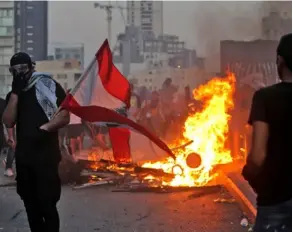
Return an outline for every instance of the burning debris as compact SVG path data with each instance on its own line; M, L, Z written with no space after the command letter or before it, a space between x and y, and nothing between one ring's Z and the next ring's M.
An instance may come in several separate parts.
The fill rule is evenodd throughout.
M176 148L172 149L176 156L175 160L171 157L161 161L151 163L151 161L136 165L132 164L125 165L121 164L117 164L112 161L99 160L98 162L93 162L90 166L91 171L87 175L91 177L91 181L75 188L80 188L105 184L114 184L120 187L116 191L174 191L174 188L180 190L213 185L218 174L216 166L230 164L233 160L229 150L225 147L228 130L228 124L230 117L229 112L233 107L233 96L235 88L235 76L230 73L226 78L214 78L207 83L194 90L193 94L195 100L203 102L203 107L200 111L189 115L185 122L184 133L185 141L178 141Z

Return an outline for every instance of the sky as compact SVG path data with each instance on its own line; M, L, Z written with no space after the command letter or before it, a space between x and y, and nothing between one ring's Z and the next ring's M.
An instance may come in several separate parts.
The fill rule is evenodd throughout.
M186 42L188 48L193 48L197 50L199 55L209 57L212 59L219 54L219 41L223 39L248 40L254 39L260 37L260 27L262 2L192 2L176 1L170 2L164 1L163 7L164 21L164 33L178 35L180 39ZM49 43L63 42L72 43L83 43L85 47L85 63L89 62L102 42L107 36L107 28L106 15L105 11L93 7L93 2L87 1L71 2L49 1ZM117 34L124 31L124 23L120 11L116 9L113 10L112 31L112 40L114 41ZM124 6L126 2L121 2L113 1L113 5L117 4ZM126 17L125 11L123 16Z

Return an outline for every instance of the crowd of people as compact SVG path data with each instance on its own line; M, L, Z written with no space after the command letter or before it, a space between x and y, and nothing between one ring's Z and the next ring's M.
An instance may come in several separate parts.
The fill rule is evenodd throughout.
M171 78L166 78L161 87L158 91L149 92L145 87L136 88L132 91L131 102L130 115L135 121L149 129L153 133L160 137L161 139L166 140L171 139L173 134L176 130L176 127L182 127L184 122L182 119L186 118L188 114L188 106L191 101L191 95L189 86L186 86L185 93L180 93L177 86L174 85Z

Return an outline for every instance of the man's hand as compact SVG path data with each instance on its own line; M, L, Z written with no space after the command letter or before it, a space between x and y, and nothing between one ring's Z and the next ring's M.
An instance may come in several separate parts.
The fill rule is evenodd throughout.
M14 139L8 138L6 141L9 146L13 149L15 149L16 145L16 141L15 143Z
M39 129L41 130L48 131L48 126L49 125L46 124L42 125Z
M46 132L52 132L57 131L61 128L67 125L70 121L70 116L68 111L64 109L62 109L59 113L48 122L42 125L39 129Z
M25 88L27 84L27 80L23 77L19 75L15 75L13 76L12 87L12 93L17 94L15 95L19 95L24 88Z
M50 133L49 130L48 126L49 125L46 124L42 125L39 129L39 135L38 135L40 139L42 139L46 138L49 133Z

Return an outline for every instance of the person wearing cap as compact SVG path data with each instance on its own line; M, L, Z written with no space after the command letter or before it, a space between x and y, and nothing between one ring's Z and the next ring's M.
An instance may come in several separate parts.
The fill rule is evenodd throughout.
M278 231L287 232L292 231L292 34L287 34L282 37L277 49L277 69L281 82L258 90L254 94L249 119L249 124L252 125L252 141L250 153L247 158L247 162L242 173L245 178L257 194L257 213L254 230L256 232L263 232Z
M58 232L60 227L59 217L56 205L60 198L61 190L60 179L58 173L58 166L61 159L58 138L58 130L69 123L69 112L59 107L66 95L66 94L60 85L48 74L36 72L33 64L28 54L21 52L13 55L10 61L10 71L13 77L12 88L6 99L7 105L4 111L2 120L7 128L13 128L16 124L16 145L15 152L17 192L23 201L27 214L28 221L32 232L44 232L42 231Z

